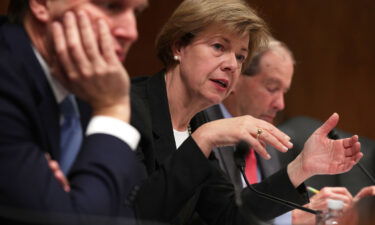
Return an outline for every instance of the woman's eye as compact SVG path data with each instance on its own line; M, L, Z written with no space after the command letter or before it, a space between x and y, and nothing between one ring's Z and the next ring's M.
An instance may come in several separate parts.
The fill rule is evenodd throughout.
M216 43L212 46L217 50L224 50L224 46L218 43Z

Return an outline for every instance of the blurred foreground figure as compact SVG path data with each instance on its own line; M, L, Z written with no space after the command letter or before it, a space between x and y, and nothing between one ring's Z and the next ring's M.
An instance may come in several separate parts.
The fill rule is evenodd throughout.
M0 17L0 123L2 127L0 131L0 204L3 208L0 213L5 218L11 215L12 210L23 210L15 216L20 220L39 219L36 223L73 222L74 215L98 215L106 217L119 217L127 219L131 222L134 216L132 203L127 197L145 176L144 167L134 155L139 139L139 132L129 125L130 115L130 88L129 77L121 62L125 57L131 45L137 38L135 13L143 9L148 4L146 0L93 1L79 0L11 0L8 17ZM65 179L65 174L71 184L62 186L56 178ZM60 166L64 173L58 173ZM48 159L52 165L50 169Z

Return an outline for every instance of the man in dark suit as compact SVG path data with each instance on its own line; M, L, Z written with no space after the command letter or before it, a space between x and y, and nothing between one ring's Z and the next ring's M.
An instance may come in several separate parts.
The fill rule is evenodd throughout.
M250 115L256 118L272 123L274 118L278 112L284 109L284 95L290 87L292 79L294 67L294 60L291 51L282 43L275 40L271 40L267 48L255 54L249 65L245 69L239 80L236 87L227 99L222 104L211 107L205 111L208 118L213 120L235 116ZM235 147L223 147L215 149L215 153L222 169L228 176L234 185L238 194L243 189L244 184L239 171L235 164L233 152ZM267 149L272 158L268 161L257 156L250 164L256 163L255 182L259 182L264 178L268 177L277 171L282 168L279 157L279 152L267 147ZM288 213L276 218L273 222L275 224L300 224L310 223L314 224L314 221L310 221L311 217L296 210L291 213ZM348 191L344 188L332 188L328 190L324 190L321 195L326 194L324 197L328 196L344 200L346 204L352 202L352 197ZM312 131L306 138L311 135ZM291 160L282 167L287 165ZM319 127L318 125L314 130Z
M132 202L135 197L138 183L145 177L144 167L137 159L133 151L139 142L139 133L129 123L130 116L129 83L128 75L121 62L125 57L131 45L137 38L135 14L147 4L147 0L124 0L113 2L69 0L12 0L10 5L8 18L0 18L0 125L0 195L1 219L33 220L35 224L48 219L51 214L56 219L73 219L72 215L95 215L115 217L133 218ZM70 183L70 188L63 189L48 165L46 154L61 165ZM68 130L64 125L66 121L72 121ZM64 136L69 131L73 132L79 130L72 136ZM69 98L69 107L62 106ZM67 216L59 217L60 213ZM65 114L68 109L71 114Z

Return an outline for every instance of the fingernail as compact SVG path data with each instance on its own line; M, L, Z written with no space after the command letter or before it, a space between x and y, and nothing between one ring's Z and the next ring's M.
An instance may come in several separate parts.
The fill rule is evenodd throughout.
M288 140L292 139L288 136L283 137L287 140Z
M266 157L268 161L270 158L271 160L271 157L268 153Z
M288 144L289 148L292 148L293 147L293 143L289 141Z
M287 152L289 148L285 146L283 148L284 152Z

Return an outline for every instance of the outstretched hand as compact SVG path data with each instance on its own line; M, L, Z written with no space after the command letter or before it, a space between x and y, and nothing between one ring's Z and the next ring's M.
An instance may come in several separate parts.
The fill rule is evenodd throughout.
M320 174L340 174L348 171L361 159L363 155L360 151L360 145L357 134L347 138L335 140L329 139L327 136L330 131L336 126L339 120L338 114L334 113L324 124L313 133L305 143L304 148L296 159L292 163L288 165L288 172L293 184L297 186L309 177Z

